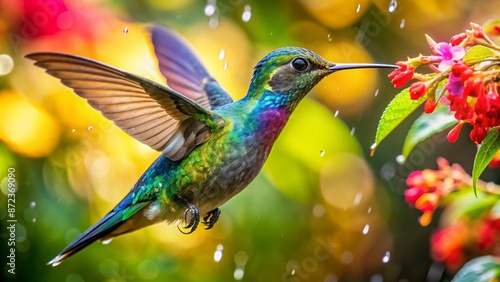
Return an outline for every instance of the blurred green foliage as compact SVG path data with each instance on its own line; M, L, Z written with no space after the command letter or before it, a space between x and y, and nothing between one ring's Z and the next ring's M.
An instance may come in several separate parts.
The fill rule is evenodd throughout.
M362 70L336 74L324 80L299 107L276 144L264 171L247 189L223 206L220 222L211 231L199 230L188 236L180 234L175 226L159 225L117 238L108 245L94 244L56 268L45 264L71 241L113 207L158 154L121 132L63 86L23 59L22 55L34 51L56 51L87 56L162 82L149 46L144 23L159 22L179 30L193 45L216 78L236 98L244 96L255 63L270 50L283 46L296 45L310 48L330 60L341 62L393 62L426 48L423 33L445 39L466 27L469 21L482 22L495 15L499 5L490 1L397 1L397 8L391 14L389 0L337 1L246 1L242 0L176 1L108 1L16 0L0 2L0 54L7 54L14 59L14 69L8 75L0 76L0 165L2 181L0 217L3 226L7 225L7 169L14 166L18 188L16 194L16 276L9 275L5 263L2 281L162 281L422 281L437 281L450 279L441 266L430 261L428 239L437 222L424 229L417 223L418 212L407 207L402 194L406 176L413 170L433 165L437 156L445 156L469 169L476 149L466 140L449 145L444 138L434 138L417 147L401 167L395 160L410 124L405 122L378 148L374 158L367 157L373 142L378 118L395 93L384 71ZM241 18L245 9L252 11L248 22ZM487 172L484 177L492 179L499 176ZM212 16L206 5L217 7ZM0 249L7 249L7 242L2 240ZM10 235L3 229L2 239Z

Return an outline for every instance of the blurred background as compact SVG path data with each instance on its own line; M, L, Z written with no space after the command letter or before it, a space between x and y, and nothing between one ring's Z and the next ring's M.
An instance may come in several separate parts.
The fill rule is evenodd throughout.
M159 154L125 134L56 80L31 64L23 55L36 51L56 51L89 57L165 84L158 70L145 27L153 21L175 28L193 45L212 74L236 100L246 94L254 65L271 50L289 45L306 47L335 62L369 62L392 63L429 51L423 34L428 34L438 41L448 41L451 36L468 28L471 21L479 23L498 16L500 4L494 1L326 0L265 1L259 0L182 0L176 1L142 0L125 1L109 0L0 0L0 177L2 184L0 218L7 227L7 170L14 167L18 186L16 194L16 276L10 275L4 263L1 276L17 281L319 281L448 281L453 274L441 264L432 261L429 249L430 236L439 225L439 211L430 226L423 227L418 224L419 211L409 207L403 196L406 176L415 169L434 168L437 156L462 164L470 173L476 148L465 135L457 143L448 144L444 135L438 135L418 146L403 166L396 162L412 117L378 147L373 157L369 156L379 118L384 108L399 90L393 88L387 77L389 71L368 69L341 72L324 79L299 106L275 145L262 173L247 189L223 206L220 220L212 230L199 229L191 235L183 235L173 226L161 224L119 237L106 245L95 243L56 268L45 265L65 246L114 207ZM3 228L0 249L7 250L7 230ZM487 170L483 179L498 180L498 174Z

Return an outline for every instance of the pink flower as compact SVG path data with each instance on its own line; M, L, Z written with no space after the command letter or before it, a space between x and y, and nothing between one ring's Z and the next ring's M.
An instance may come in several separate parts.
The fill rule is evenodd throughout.
M441 42L436 44L434 51L437 58L440 62L438 66L438 70L442 71L446 71L453 63L461 60L465 55L466 51L464 47L460 46L451 46L449 43Z

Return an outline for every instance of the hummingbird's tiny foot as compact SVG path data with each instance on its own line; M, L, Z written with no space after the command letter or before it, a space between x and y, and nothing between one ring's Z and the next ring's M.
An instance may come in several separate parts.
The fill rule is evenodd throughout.
M184 214L184 222L186 222L186 225L182 227L177 226L179 231L184 234L189 234L195 231L200 221L199 209L194 205L192 204L188 204L188 208L186 210ZM190 229L185 231L181 229ZM188 222L188 218L189 216L189 220Z
M203 217L203 221L202 223L206 225L205 229L208 230L212 228L218 220L221 212L219 208L217 208L209 212Z

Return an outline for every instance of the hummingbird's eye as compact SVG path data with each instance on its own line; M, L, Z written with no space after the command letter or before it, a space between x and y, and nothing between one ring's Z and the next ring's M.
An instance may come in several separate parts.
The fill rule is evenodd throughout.
M300 57L296 57L298 58L294 58L291 62L291 65L294 70L298 72L302 72L306 70L309 66L309 62L305 59Z

